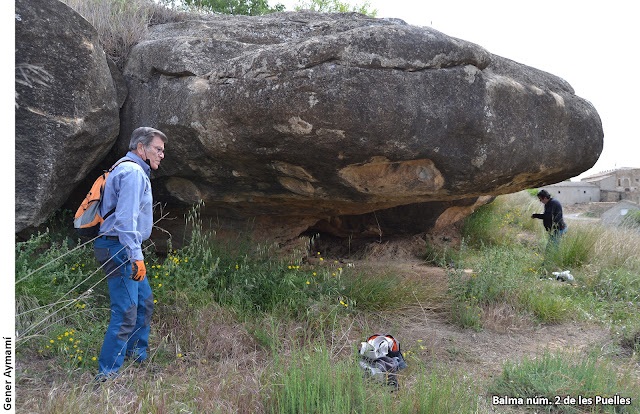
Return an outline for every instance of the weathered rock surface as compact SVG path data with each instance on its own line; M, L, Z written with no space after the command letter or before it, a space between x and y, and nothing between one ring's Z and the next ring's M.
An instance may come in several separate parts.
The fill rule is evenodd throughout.
M602 149L603 132L598 114L589 102L575 95L569 83L550 74L492 54L478 45L451 37L427 27L410 26L401 21L376 19L354 14L283 13L262 17L216 16L203 20L153 26L148 37L133 49L124 72L130 94L124 108L119 153L125 151L129 133L140 124L159 128L169 136L166 157L153 182L161 200L189 205L201 199L205 201L205 213L220 219L251 220L254 229L272 237L291 238L308 228L323 229L342 235L420 231L446 225L467 214L482 196L508 193L573 177L593 166Z
M116 141L119 130L119 109L124 100L124 90L117 94L105 53L99 43L97 32L87 21L64 4L56 0L16 0L15 38L16 42L16 125L15 226L16 232L42 223L56 210L61 207L74 188L105 156Z
M125 152L131 131L141 125L157 127L168 135L167 156L153 178L155 197L176 217L200 200L205 200L202 217L214 219L216 225L233 229L249 227L256 236L284 240L306 231L324 231L341 236L384 236L446 228L494 196L568 179L592 167L602 150L603 131L598 114L589 102L577 96L569 84L561 78L495 55L480 46L425 27L410 26L399 20L375 19L356 14L282 13L259 17L218 16L151 27L148 36L132 50L121 79L100 48L95 30L83 19L56 0L16 0L16 62L38 66L50 74L44 85L16 85L16 230L41 223L67 200L83 196L87 188L77 185L95 167L106 167ZM119 133L115 147L106 155Z

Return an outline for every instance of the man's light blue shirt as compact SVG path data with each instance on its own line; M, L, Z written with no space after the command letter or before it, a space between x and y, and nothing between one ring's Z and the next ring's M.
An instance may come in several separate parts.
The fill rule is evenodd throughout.
M100 228L100 234L118 237L119 241L126 249L130 261L144 260L141 247L142 242L150 237L153 224L153 200L150 179L151 168L137 155L130 151L119 161L127 159L135 162L122 162L107 176L100 212L103 217L110 211L115 208L115 212L105 219Z

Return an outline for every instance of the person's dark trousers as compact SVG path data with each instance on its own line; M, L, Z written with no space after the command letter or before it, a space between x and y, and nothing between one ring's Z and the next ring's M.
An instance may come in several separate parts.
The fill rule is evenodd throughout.
M99 358L99 375L110 376L115 375L124 363L125 356L133 358L136 362L143 362L147 357L147 352L151 318L153 310L153 295L147 278L140 282L131 279L131 264L128 259L125 248L114 238L109 238L101 236L94 243L94 251L96 259L102 264L107 275L107 281L109 289L111 315Z

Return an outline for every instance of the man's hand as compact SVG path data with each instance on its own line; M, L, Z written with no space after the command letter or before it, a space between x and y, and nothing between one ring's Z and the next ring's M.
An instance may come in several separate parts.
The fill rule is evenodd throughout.
M146 268L143 260L138 260L132 263L132 279L135 281L139 281L137 282L143 281L146 275Z

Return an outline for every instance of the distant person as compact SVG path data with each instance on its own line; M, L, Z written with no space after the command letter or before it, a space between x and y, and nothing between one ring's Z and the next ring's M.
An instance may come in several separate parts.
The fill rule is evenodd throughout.
M542 219L544 227L549 235L549 243L547 244L546 257L550 253L550 249L558 247L561 236L565 234L567 230L567 227L563 219L563 210L560 202L552 197L546 190L540 190L537 194L538 199L544 206L544 212L541 214L532 214L531 218Z
M157 169L164 156L166 137L161 131L148 127L140 127L133 131L129 145L129 150L109 175L106 181L101 209L103 216L114 208L114 212L105 219L100 228L100 236L94 241L94 250L97 260L102 264L107 276L110 300L110 319L99 357L99 373L96 380L101 381L115 377L127 357L137 362L146 361L151 318L153 310L153 297L150 285L146 277L146 269L141 244L149 238L153 227L152 194L150 179L150 172Z

